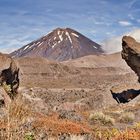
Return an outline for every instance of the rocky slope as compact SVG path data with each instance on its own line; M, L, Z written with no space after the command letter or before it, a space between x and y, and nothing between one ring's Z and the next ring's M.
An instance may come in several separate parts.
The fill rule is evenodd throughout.
M125 65L121 59L119 52L118 54L94 56L92 55L65 62L61 62L51 61L41 57L22 57L15 59L20 68L20 84L19 93L16 99L12 103L9 112L6 112L4 107L0 108L0 131L1 129L0 140L5 136L6 140L10 130L11 139L18 139L19 137L22 139L29 138L41 140L44 139L56 139L60 140L65 139L73 139L94 140L97 135L97 140L101 139L105 140L115 136L113 133L119 132L129 126L140 121L139 115L140 115L139 98L127 98L127 94L132 95L131 89L134 87L136 91L139 89L139 85L135 85L137 78L133 71L126 70ZM122 85L112 90L116 96L118 94L126 98L127 101L134 99L126 104L118 104L113 98L110 91L111 87L113 86L117 87L117 85ZM128 121L123 117L129 113L133 116ZM9 116L10 127L5 120ZM98 139L97 132L101 132ZM98 128L102 128L99 131ZM126 85L124 89L124 84Z
M40 57L44 57L50 60L54 60L61 61L78 58L84 56L94 54L98 55L103 53L103 51L100 45L94 42L76 31L72 29L68 28L62 29L64 28L57 28L47 35L43 37L24 46L11 54L12 57L35 56L34 57L38 56Z

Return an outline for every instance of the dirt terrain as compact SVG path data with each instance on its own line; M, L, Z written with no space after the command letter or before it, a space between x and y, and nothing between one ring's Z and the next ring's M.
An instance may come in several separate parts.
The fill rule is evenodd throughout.
M121 68L125 69L130 70L129 66L127 65L123 59L122 60L121 53L119 52L117 53L112 54L108 55L107 54L97 55L91 55L85 56L77 59L61 62L64 64L68 65L72 65L76 67L80 67L95 68L110 67L114 67Z
M56 139L60 140L64 139L77 140L97 140L101 139L105 140L113 138L117 140L120 135L120 131L123 131L132 126L136 127L136 136L139 128L140 117L139 119L140 111L139 96L120 105L111 93L111 88L114 94L120 93L119 97L123 97L122 92L126 92L125 97L128 97L127 90L131 89L138 90L140 86L136 79L138 79L136 75L126 64L121 58L120 53L116 54L96 56L88 56L69 61L60 62L50 61L44 58L38 57L39 58L24 57L15 59L17 65L20 69L20 73L19 75L20 81L19 94L16 100L12 103L8 112L10 119L10 128L4 126L8 126L5 119L6 114L3 105L0 111L1 117L1 129L2 133L1 138L8 134L9 134L11 138L18 139L19 137L23 139L28 137L33 139L42 140Z
M49 61L43 58L29 58L29 57L17 59L19 65L21 70L21 86L19 90L25 98L31 100L31 101L38 112L40 112L48 116L49 115L55 113L57 114L59 118L66 120L83 123L83 122L88 124L90 129L93 124L95 123L89 120L90 115L94 112L102 112L106 115L113 117L116 121L113 125L116 129L124 129L127 127L132 126L132 124L140 121L138 117L131 123L130 121L121 123L114 114L118 114L119 118L124 113L134 112L134 114L139 114L139 109L133 111L126 111L129 110L130 106L137 106L137 103L133 103L133 100L127 103L122 106L118 105L117 101L113 97L110 90L114 86L119 88L120 93L126 90L131 89L134 84L133 89L138 89L139 85L137 81L137 77L135 73L129 68L121 58L119 53L114 55L115 59L113 61L113 55L109 56L99 56L99 60L97 63L97 58L90 56L82 58L87 65L84 65L79 59L67 62L63 62L59 63L54 61ZM92 64L96 63L96 65ZM107 126L105 125L103 128Z

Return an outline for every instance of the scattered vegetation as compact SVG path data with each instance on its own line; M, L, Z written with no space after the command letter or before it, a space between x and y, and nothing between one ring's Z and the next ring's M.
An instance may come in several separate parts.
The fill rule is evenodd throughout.
M119 134L119 130L115 128L109 128L111 129L105 128L98 128L100 127L96 128L98 127L94 128L93 129L95 140L112 140L112 138L113 138Z
M136 124L135 122L134 129L137 128L135 129L140 129L140 122L137 122Z
M26 133L25 136L25 140L35 140L34 137L35 136L31 133Z
M15 140L20 138L20 140L31 140L40 139L42 138L50 140L50 139L54 138L59 140L63 138L67 138L71 140L82 140L95 138L95 140L128 140L133 138L135 140L139 140L140 138L140 123L136 123L131 129L126 129L125 131L121 131L113 126L115 122L114 118L111 117L102 112L98 112L92 113L90 114L86 112L83 116L88 116L89 118L88 119L92 122L90 126L85 122L81 123L75 122L65 119L61 119L58 114L51 114L51 116L41 115L43 114L37 114L33 112L30 106L26 100L20 96L19 96L13 101L12 101L9 107L6 111L6 116L3 121L1 119L0 122L0 128L1 132L0 135L0 139L6 138L4 139L9 140ZM131 122L133 121L135 116L132 112L127 112L125 111L120 113L120 117L121 121L126 122ZM93 123L98 125L92 125L93 124Z
M11 85L7 85L5 81L3 84L3 86L4 90L8 93L10 93L12 88L11 89Z
M134 112L133 114L130 109L124 106L123 108L123 106L119 108L112 108L104 110L101 110L104 112L100 112L90 113L90 111L82 112L78 112L82 119L77 118L75 120L69 118L75 118L74 114L76 114L76 118L77 117L77 112L61 112L57 113L51 112L51 114L43 114L35 112L32 111L32 107L24 96L18 95L10 104L5 112L6 112L5 116L2 121L1 119L0 122L0 139L13 140L18 140L20 137L20 140L27 140L46 139L50 140L55 139L62 140L60 139L79 140L88 140L92 139L99 140L130 140L127 138L133 138L137 140L139 140L140 138L140 123L136 123L131 129L127 129L124 131L120 131L119 129L115 128L117 122L126 123L130 123L134 122L135 118ZM8 88L6 85L7 90L8 92ZM136 106L135 109L137 109Z
M126 129L125 131L121 132L115 137L113 137L113 140L140 140L140 130L138 129Z
M24 131L24 125L28 122L30 121L31 115L32 113L31 108L28 103L27 105L26 103L22 97L20 96L19 96L14 100L12 100L12 101L7 108L6 107L4 111L5 115L4 118L1 119L0 130L1 130L0 139L12 140L16 140L17 138L17 140L21 137L23 137L26 132L26 128Z
M131 112L123 112L120 117L119 119L121 123L133 123L135 119L135 114Z
M101 123L103 125L114 125L115 121L114 119L109 116L104 114L101 112L95 112L97 113L90 114L89 119L95 123Z

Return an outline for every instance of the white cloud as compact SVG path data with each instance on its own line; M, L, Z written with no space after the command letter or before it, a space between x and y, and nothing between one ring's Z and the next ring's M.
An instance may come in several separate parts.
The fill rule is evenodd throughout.
M113 33L111 32L106 32L106 35L113 35Z
M1 47L0 52L9 54L10 53L16 50L18 48L14 48L12 47L10 48L2 48Z
M19 48L20 47L21 47L27 44L28 42L29 44L29 40L26 40L25 38L25 40L21 38L19 39L20 38L15 39L17 38L10 38L10 36L6 38L5 38L1 36L0 37L0 52L5 53L10 53Z
M134 30L128 33L124 33L123 35L116 37L106 40L105 39L102 43L103 48L106 53L113 53L118 52L122 50L122 44L121 46L122 38L124 35L128 35L134 37L139 43L140 41L140 29L135 29L137 30Z
M91 30L91 34L92 33L94 34L98 32L95 30Z
M10 53L20 48L34 40L35 40L39 38L44 35L45 35L46 32L50 30L52 29L47 29L47 31L46 31L44 27L32 28L28 30L27 29L26 27L22 26L18 28L18 26L16 31L16 29L12 31L14 32L12 33L8 33L8 35L6 34L7 35L3 34L5 35L1 34L3 35L0 34L0 52L5 53ZM19 32L20 29L23 32Z
M128 14L128 16L131 20L135 20L134 15L130 14Z
M121 40L122 36L117 36L119 37L116 37L106 40L105 39L102 43L103 48L106 53L113 53L121 51Z
M133 24L131 22L127 21L119 21L118 23L122 26L131 26Z

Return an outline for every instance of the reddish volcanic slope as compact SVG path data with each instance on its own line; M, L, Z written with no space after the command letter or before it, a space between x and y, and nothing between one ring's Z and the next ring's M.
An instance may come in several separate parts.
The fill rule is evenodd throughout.
M100 45L94 42L76 31L72 29L68 28L57 28L47 35L43 37L24 46L16 51L15 51L12 53L11 54L12 57L22 57L26 56L39 57L44 57L50 60L63 61L78 58L84 56L93 54L94 55L98 55L103 53L103 51Z

